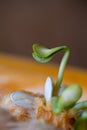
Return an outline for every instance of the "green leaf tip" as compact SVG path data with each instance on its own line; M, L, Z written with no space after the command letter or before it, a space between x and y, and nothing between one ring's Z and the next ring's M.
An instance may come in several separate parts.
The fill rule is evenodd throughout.
M36 54L40 57L44 57L42 58L49 57L52 52L50 51L52 50L47 48L47 47L37 44L33 44L33 51L37 53Z

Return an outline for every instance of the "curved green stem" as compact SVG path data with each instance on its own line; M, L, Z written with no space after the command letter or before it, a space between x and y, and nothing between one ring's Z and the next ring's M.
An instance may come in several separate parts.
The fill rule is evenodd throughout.
M33 55L34 59L38 61L44 63L42 62L46 62L50 61L57 52L64 51L65 53L60 64L59 69L58 75L55 87L54 86L53 94L54 96L57 95L58 91L62 81L64 73L65 68L70 54L70 51L68 47L67 46L63 46L57 47L50 49L46 47L38 45L39 44L34 44L33 47L33 52L34 50Z
M53 95L57 95L58 91L59 88L63 79L64 71L69 57L70 53L70 51L68 47L67 46L63 46L61 47L62 49L61 50L65 51L65 53L61 61L59 68L58 76L54 90Z

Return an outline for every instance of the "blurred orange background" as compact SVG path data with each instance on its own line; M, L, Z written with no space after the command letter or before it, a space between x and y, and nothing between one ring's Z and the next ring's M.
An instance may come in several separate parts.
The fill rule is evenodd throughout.
M63 1L59 0L45 0L47 1L41 0L43 1L37 0L38 1L32 0L13 0L15 1L9 0L10 1L4 0L0 0L0 52L7 53L24 56L31 57L32 49L32 44L35 43L46 45L49 47L53 47L66 44L70 47L71 51L71 56L69 61L69 65L78 66L78 67L87 68L87 57L86 59L87 53L87 2L83 0L78 1L78 0L71 1L67 0ZM52 61L56 63L60 61L57 55L56 58Z

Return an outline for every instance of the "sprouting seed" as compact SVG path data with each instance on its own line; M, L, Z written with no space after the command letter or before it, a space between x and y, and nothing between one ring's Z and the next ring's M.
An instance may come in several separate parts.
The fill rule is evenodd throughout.
M51 100L52 108L53 112L56 114L60 114L61 112L69 109L72 112L74 112L76 120L74 127L75 130L87 130L87 101L85 101L77 103L80 98L82 94L82 90L80 86L76 84L71 85L67 87L60 87L63 85L61 85L63 78L65 68L67 64L70 53L70 49L66 46L62 46L53 48L50 49L44 46L38 45L39 44L34 44L33 47L33 52L32 54L35 60L41 62L41 63L45 63L51 60L58 52L63 51L65 52L60 64L57 79L53 89L52 79L49 76L47 79L45 85L45 89L44 94L46 101L47 102ZM80 114L78 117L79 112Z

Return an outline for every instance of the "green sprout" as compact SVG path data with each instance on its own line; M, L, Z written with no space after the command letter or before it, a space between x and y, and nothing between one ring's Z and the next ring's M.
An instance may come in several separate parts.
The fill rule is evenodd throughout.
M80 98L82 95L82 89L79 85L75 84L70 85L67 87L63 88L61 84L63 79L65 69L70 55L70 51L69 47L65 46L63 46L52 48L50 49L44 46L39 45L37 44L33 44L33 52L32 54L34 59L39 62L44 63L48 62L48 61L52 60L52 59L58 52L63 51L65 52L60 64L59 69L59 70L56 82L54 86L54 87L52 85L52 83L51 78L47 78L46 84L45 87L46 87L45 89L46 93L44 94L46 98L44 98L50 101L50 96L51 98L52 109L54 113L55 114L60 114L62 111L69 110L75 114L76 120L75 124L74 126L75 130L86 130L87 128L87 101L79 102L78 102ZM63 90L60 94L61 86L63 89ZM48 94L47 98L46 95L46 94ZM49 91L49 95L48 93L47 91ZM52 90L52 86L53 88L53 89ZM78 114L81 113L80 115ZM51 90L48 90L49 89Z
M63 78L65 68L68 61L69 55L70 55L70 51L68 47L67 46L63 46L57 47L50 49L46 47L38 45L39 44L34 44L33 47L33 51L34 51L32 55L33 55L34 59L40 62L44 63L50 61L55 55L56 54L61 51L64 51L65 53L60 64L58 75L58 77L56 83L56 84L53 91L53 95L57 95L59 89L61 85Z

